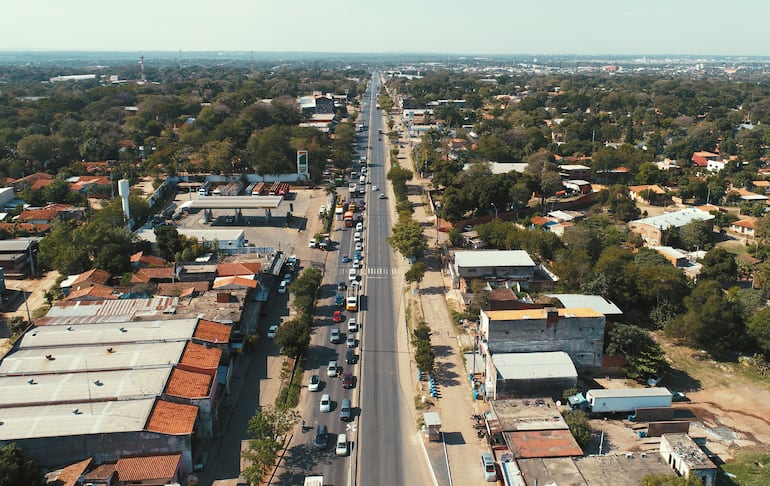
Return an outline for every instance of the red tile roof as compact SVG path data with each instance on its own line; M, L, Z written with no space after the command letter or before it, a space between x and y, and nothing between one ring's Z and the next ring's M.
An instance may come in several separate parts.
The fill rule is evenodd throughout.
M234 286L239 287L252 288L256 288L258 283L256 280L249 278L241 276L230 276L226 277L220 277L216 278L212 286L212 289L221 289L225 287L232 287Z
M146 427L147 431L173 435L181 435L192 434L198 411L198 407L193 405L181 404L169 402L161 400L157 400L154 408L148 420Z
M153 280L164 280L173 279L174 275L174 269L171 265L167 267L147 267L138 269L135 274L141 281L146 282Z
M131 457L120 458L116 463L115 468L118 473L118 478L120 482L137 482L161 479L168 481L175 480L181 461L181 453L175 454Z
M116 464L114 463L106 463L96 467L85 475L85 479L93 481L98 480L107 480L116 472L115 468Z
M257 274L261 271L261 262L238 262L234 263L217 263L217 277L230 276L241 276Z
M504 432L515 453L515 458L535 458L558 457L581 456L583 452L568 429L559 429L555 430L540 430L526 431Z
M79 284L87 282L99 284L106 284L111 279L111 275L107 272L103 270L97 269L93 269L82 273L73 281L72 286L74 289Z
M178 364L180 368L192 371L206 371L210 374L216 372L222 356L222 349L215 347L206 348L208 347L196 343L188 342Z
M36 172L27 176L13 181L13 185L22 185L34 190L43 188L49 185L53 182L53 176L49 174L40 172Z
M158 256L150 255L146 255L141 251L131 255L130 260L131 263L136 263L143 266L154 267L162 267L168 265L165 259Z
M200 340L215 343L227 343L229 340L231 332L231 326L203 319L200 319L197 326L193 337Z
M741 227L748 229L754 229L754 220L748 219L743 219L745 220L740 220L733 223L732 222L732 226Z
M64 204L51 204L42 208L32 209L28 209L21 212L18 218L19 221L38 220L44 220L51 221L55 220L60 212L66 211L77 210L75 206Z
M164 392L171 396L194 399L209 397L212 380L212 376L206 374L183 370L175 367L172 371Z
M72 289L66 299L72 301L85 298L104 300L114 300L119 298L119 294L116 292L114 287L97 284L93 285L73 286Z
M49 472L45 475L47 484L59 486L75 486L79 484L78 480L85 472L89 467L93 461L92 457L84 460L67 466L56 471Z

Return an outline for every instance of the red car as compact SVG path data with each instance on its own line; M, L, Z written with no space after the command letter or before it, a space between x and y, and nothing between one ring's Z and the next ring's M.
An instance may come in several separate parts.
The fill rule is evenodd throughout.
M342 387L347 389L355 387L354 386L354 378L352 374L350 373L344 373L342 377Z
M341 311L334 311L333 316L333 321L336 323L342 322L344 319L344 318Z

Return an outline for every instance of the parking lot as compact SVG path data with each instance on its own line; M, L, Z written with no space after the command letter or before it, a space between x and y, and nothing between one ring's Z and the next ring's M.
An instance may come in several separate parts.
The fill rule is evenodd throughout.
M213 210L211 222L206 222L202 210L193 211L175 223L181 228L200 229L243 229L248 245L292 253L301 245L305 246L320 226L318 218L318 207L327 204L325 189L293 188L289 196L282 201L278 209L272 211L271 219L267 220L264 210L243 210L240 221L236 219L235 210ZM200 198L196 192L177 194L174 201L178 206L187 201ZM293 216L287 220L287 212L291 212Z

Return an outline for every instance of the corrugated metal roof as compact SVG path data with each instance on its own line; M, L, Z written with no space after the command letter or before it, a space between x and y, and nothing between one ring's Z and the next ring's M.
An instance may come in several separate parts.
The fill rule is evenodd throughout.
M117 317L124 321L128 321L138 317L149 317L158 316L174 311L179 300L175 297L165 297L161 296L147 299L102 300L94 301L60 302L54 304L45 317L35 322L39 324L51 325L52 323L63 324L70 323L54 318L81 317L92 316L101 318L93 322L104 322L106 317ZM109 322L116 322L110 318ZM79 322L87 322L82 320Z
M564 352L534 352L532 353L499 353L492 355L493 362L498 372L504 380L512 380L516 379L527 380L569 377L576 378L578 374L572 361L568 354Z
M43 373L53 373L137 368L142 367L166 367L173 366L180 361L187 342L183 341L155 343L125 344L111 346L63 346L56 348L37 348L19 349L5 356L0 363L0 375L31 375Z
M681 210L632 221L630 223L641 223L665 230L671 227L679 228L696 221L706 221L713 220L714 216L707 212L694 208L689 208Z
M597 295L571 294L546 294L547 297L558 299L565 308L586 308L591 309L603 315L622 315L623 311L616 306L613 302L601 296Z
M38 347L58 347L63 346L132 343L160 341L172 341L189 340L193 335L197 326L198 318L188 318L159 321L83 324L74 324L67 326L43 326L31 330L22 337L19 348L24 349Z
M499 267L522 266L535 266L534 262L525 250L478 250L476 251L459 251L455 252L455 262L458 267Z
M42 404L74 403L83 402L82 406L87 407L88 403L111 400L134 400L159 396L165 387L172 367L160 368L103 371L84 373L61 373L30 376L8 376L0 377L0 388L3 392L0 396L0 416L6 407L21 407Z
M2 418L3 424L0 428L0 441L9 441L36 438L122 432L135 432L143 430L156 399L150 398L138 400L96 402L75 405L71 404L19 407L2 409Z

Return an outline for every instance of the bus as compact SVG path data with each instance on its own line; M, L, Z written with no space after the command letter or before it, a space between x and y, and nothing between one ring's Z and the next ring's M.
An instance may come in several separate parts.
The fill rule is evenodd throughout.
M350 285L348 289L346 300L346 310L350 312L358 312L358 285Z
M345 227L353 227L353 222L354 214L352 211L348 211L344 213L344 217L343 218Z

